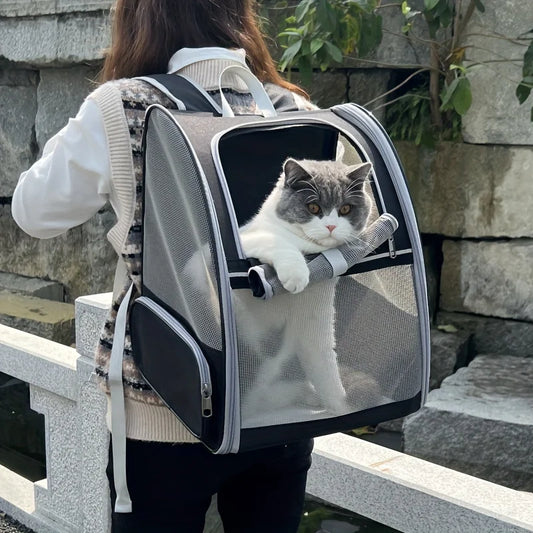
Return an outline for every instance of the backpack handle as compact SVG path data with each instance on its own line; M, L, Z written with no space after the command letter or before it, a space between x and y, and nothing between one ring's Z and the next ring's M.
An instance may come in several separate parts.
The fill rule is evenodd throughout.
M219 79L219 89L221 98L222 114L225 117L233 117L235 116L222 90L222 81L224 76L231 72L243 80L256 103L260 113L265 117L276 117L277 113L271 101L262 84L250 70L240 65L232 65L225 68L221 73Z

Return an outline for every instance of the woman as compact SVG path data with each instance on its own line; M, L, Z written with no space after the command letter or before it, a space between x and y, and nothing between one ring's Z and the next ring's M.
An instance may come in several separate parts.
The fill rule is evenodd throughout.
M167 72L187 75L219 102L219 75L227 66L235 64L247 67L260 79L275 105L284 109L310 108L305 92L279 77L258 27L251 0L118 0L115 6L112 45L106 56L102 76L104 83L87 98L76 117L45 145L42 158L21 176L13 197L12 215L23 230L38 238L54 237L86 221L109 201L117 215L117 223L107 235L118 255L112 306L96 352L96 371L106 391L110 356L117 310L129 285L140 287L142 208L142 163L141 140L146 106L156 103L175 109L177 105L163 93L144 81L131 79L136 76ZM133 502L133 513L112 513L113 532L201 532L211 496L217 492L219 509L226 532L295 532L300 519L312 443L308 441L257 451L225 456L213 455L199 443L161 402L139 373L131 357L130 340L127 334L123 358L126 415L128 488ZM236 112L254 112L256 104L239 78L228 75L223 82L224 94ZM113 504L115 498L111 460L108 469Z

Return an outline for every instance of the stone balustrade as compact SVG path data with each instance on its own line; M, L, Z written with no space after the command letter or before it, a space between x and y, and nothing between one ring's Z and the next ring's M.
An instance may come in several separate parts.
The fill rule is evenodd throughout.
M46 437L47 479L32 483L0 465L0 509L39 533L102 533L109 530L108 490L105 469L107 461L108 433L104 421L106 401L93 379L92 353L110 301L110 294L79 298L76 303L77 350L4 326L0 326L0 371L30 383L32 408L45 415ZM485 481L343 434L334 434L316 439L307 491L311 495L405 532L477 533L481 531L520 533L533 530L533 494L513 490Z

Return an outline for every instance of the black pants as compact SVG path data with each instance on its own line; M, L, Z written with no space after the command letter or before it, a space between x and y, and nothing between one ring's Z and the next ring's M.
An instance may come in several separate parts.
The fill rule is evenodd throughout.
M307 440L293 444L236 454L213 455L202 444L169 444L127 440L127 474L128 486L133 505L133 514L112 514L112 533L202 533L206 514L213 494L217 493L218 509L222 519L225 533L293 533L297 531L302 512L307 474L311 461L312 441ZM114 507L115 495L113 484L112 463L110 459L107 471L111 489L111 502Z

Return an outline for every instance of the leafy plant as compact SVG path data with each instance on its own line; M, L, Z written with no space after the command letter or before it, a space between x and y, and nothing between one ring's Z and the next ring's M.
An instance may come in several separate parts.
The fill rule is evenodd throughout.
M353 54L364 57L378 46L382 38L382 17L374 12L379 0L301 0L296 7L293 15L287 18L284 30L278 35L285 49L278 66L282 71L296 67L301 74L304 82L309 84L313 68L320 68L323 72L333 64L342 64L344 55Z
M291 15L285 19L285 26L278 37L284 49L280 62L280 70L299 69L303 84L309 84L313 68L319 68L323 71L333 66L341 65L346 56L364 58L378 47L386 30L379 10L386 8L400 9L404 19L402 31L406 38L416 40L428 47L429 62L382 96L396 92L401 95L377 107L390 106L387 112L387 123L393 137L413 140L417 143L433 142L437 138L456 139L459 134L461 118L472 105L472 92L468 74L480 64L468 64L463 43L468 23L476 10L482 13L486 10L482 0L416 0L405 0L398 3L382 4L382 0L299 0ZM525 102L533 88L533 40L525 53L522 79L515 91L520 103ZM410 78L424 72L429 74L419 87L412 87L410 93L402 94L399 90ZM429 38L421 38L413 31L422 25Z
M456 113L452 113L441 130L436 130L429 119L430 115L430 99L428 93L429 82L426 75L423 82L415 88L410 90L398 98L386 108L386 121L388 133L393 140L406 140L416 142L414 144L433 147L437 138L444 140L460 140L461 117Z
M524 60L522 74L523 77L520 83L516 89L516 95L520 103L523 104L528 98L533 88L533 38L532 38L524 56ZM532 106L530 115L531 117L531 121L533 121L533 106ZM533 30L531 30L528 34L533 34Z

